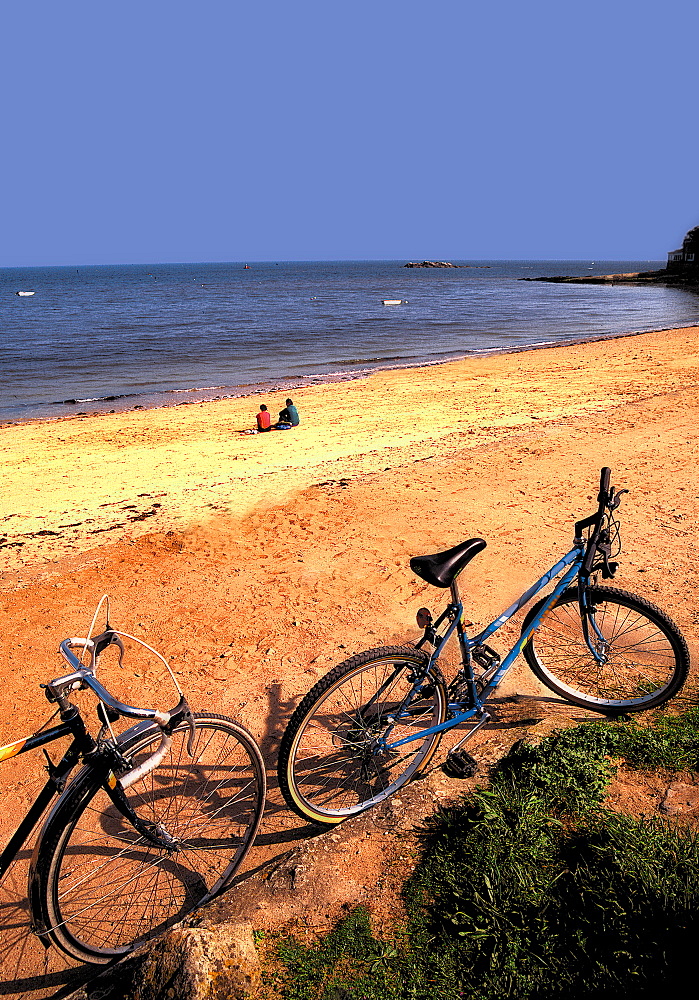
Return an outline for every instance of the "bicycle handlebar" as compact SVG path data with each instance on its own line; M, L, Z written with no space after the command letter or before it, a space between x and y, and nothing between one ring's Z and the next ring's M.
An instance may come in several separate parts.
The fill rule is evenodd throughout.
M161 730L160 742L155 751L139 764L118 778L122 791L131 786L157 767L171 750L172 739L168 727L171 722L178 724L181 719L187 719L190 727L190 754L194 730L190 710L183 695L174 710L166 712L155 709L143 709L123 703L110 694L95 676L99 654L111 644L116 644L120 650L120 664L124 649L119 635L108 628L104 633L92 639L72 637L61 642L59 649L62 656L73 669L73 673L49 682L45 687L49 700L58 702L62 711L69 707L65 697L72 691L88 688L94 692L102 703L120 715L130 718L153 721ZM85 667L72 651L74 647L90 651L90 665Z
M84 687L90 688L104 704L125 717L144 720L153 720L161 727L166 726L171 720L171 712L163 712L157 709L143 709L123 703L114 698L96 678L94 673L99 647L104 648L111 642L110 633L104 633L92 640L74 637L61 642L59 649L62 656L73 669L73 673L51 681L47 686L47 691L56 697ZM89 667L84 666L71 650L75 647L90 650L91 662Z

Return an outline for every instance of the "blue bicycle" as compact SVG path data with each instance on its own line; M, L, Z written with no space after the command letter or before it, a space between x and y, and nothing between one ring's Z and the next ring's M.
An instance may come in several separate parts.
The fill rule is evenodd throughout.
M409 563L414 573L435 587L451 590L451 600L435 622L426 607L419 610L416 620L425 633L416 645L384 647L357 654L335 667L310 690L292 715L281 742L278 766L280 785L288 805L303 818L329 826L383 801L427 766L443 732L470 720L474 723L446 759L453 774L467 774L471 758L460 748L491 718L484 705L521 652L538 680L566 701L609 716L655 708L679 692L689 671L689 654L685 640L671 619L646 599L597 582L613 578L618 566L614 560L621 548L616 511L626 491L610 487L610 469L602 469L597 512L575 524L574 547L500 616L473 638L467 635L457 583L457 576L487 544L475 537L437 554L413 558ZM560 577L553 590L534 604L526 615L518 641L503 659L486 641L550 583ZM440 654L453 632L457 634L462 666L448 683L439 666Z

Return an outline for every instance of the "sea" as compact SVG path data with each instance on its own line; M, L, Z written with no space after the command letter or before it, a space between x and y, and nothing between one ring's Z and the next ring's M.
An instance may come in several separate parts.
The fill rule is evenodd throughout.
M0 422L58 418L66 415L185 404L204 400L296 389L307 385L361 378L375 370L436 364L454 359L530 349L699 324L699 294L686 289L627 285L564 285L520 280L540 276L624 273L662 268L663 261L502 261L454 261L456 268L405 268L406 261L259 262L20 268L0 268Z

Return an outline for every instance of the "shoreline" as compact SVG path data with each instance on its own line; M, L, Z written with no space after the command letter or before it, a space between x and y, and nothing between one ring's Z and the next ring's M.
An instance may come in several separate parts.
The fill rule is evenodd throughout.
M442 359L428 359L349 372L321 375L297 376L237 386L174 389L152 394L158 397L195 393L208 393L216 389L230 389L235 391L213 396L209 395L169 402L165 401L150 404L132 404L108 408L108 404L128 399L148 399L148 393L133 393L98 398L40 404L45 407L70 405L75 407L89 403L105 403L100 408L52 415L0 419L0 429L38 423L55 423L78 418L157 410L243 399L253 399L258 396L301 390L315 386L335 385L364 380L382 372L412 371L483 358L513 355L551 349L560 349L674 331L695 329L699 338L699 324L691 327L666 327L658 329L606 334L592 337L578 337L567 340L537 342L523 346L488 348ZM548 281L560 279L525 278L518 280ZM582 281L586 279L565 279Z

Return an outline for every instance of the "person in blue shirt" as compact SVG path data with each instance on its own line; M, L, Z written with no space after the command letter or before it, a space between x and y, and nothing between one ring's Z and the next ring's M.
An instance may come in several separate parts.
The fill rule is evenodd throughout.
M279 412L279 423L287 423L294 427L298 426L300 422L298 411L291 398L287 398L285 408Z

